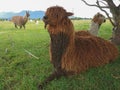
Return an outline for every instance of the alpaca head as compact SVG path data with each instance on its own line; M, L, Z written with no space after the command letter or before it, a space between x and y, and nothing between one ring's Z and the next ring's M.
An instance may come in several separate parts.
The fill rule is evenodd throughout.
M99 24L99 26L106 21L105 16L99 13L99 12L93 17L92 21L93 21L98 24Z
M30 16L29 11L26 11L26 16L29 17Z
M51 6L53 7L49 7L46 12L44 17L43 18L44 24L45 22L45 27L48 25L55 26L60 23L63 19L68 18L68 16L70 16L74 14L70 12L67 12L63 7L57 6Z

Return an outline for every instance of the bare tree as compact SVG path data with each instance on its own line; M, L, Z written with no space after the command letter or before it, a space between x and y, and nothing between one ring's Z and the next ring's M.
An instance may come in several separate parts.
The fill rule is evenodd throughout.
M113 27L113 34L111 40L111 41L117 45L120 45L120 3L118 6L114 4L116 3L113 2L113 0L96 0L96 3L95 4L91 4L87 3L87 0L82 0L85 4L89 6L93 6L98 7L101 11L105 12L105 13L110 21ZM109 9L112 15L112 18L110 17L108 11L107 13L107 9Z

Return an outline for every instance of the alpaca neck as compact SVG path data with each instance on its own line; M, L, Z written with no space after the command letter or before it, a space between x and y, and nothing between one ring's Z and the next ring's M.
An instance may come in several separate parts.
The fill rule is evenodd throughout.
M62 55L64 54L68 47L72 45L74 41L74 30L72 22L69 20L68 19L66 23L66 20L62 22L62 23L55 26L53 26L49 25L48 27L48 31L50 35L51 39L51 51L53 52L51 52L53 56L52 57L53 61L55 58L56 61L60 61L61 60L56 60L57 59L61 59Z
M98 35L98 31L100 27L100 25L99 24L94 22L95 21L92 21L89 31L90 33L94 35Z
M26 16L22 17L24 18L24 22L25 24L28 20L28 17Z

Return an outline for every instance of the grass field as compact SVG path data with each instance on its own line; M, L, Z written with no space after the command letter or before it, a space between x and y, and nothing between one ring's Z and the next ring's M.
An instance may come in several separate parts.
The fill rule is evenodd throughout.
M47 30L44 29L44 25L42 21L38 24L37 25L33 22L28 22L26 25L26 30L22 29L15 29L13 24L12 23L7 21L2 21L4 22L0 22L0 90L37 90L37 85L41 82L54 70L52 64L50 64L49 57L49 43L50 39ZM96 68L92 68L78 75L71 76L67 78L63 77L58 80L54 80L43 89L46 90L120 90L120 56L116 61L101 67ZM112 27L111 25L108 21L102 25L100 29L99 36L105 39L109 39L111 37L112 33L111 29ZM79 20L77 21L73 21L74 27L75 25L75 30L87 30L89 27L90 21L88 20ZM26 50L30 52L34 55L38 57L39 58L36 58L27 53Z

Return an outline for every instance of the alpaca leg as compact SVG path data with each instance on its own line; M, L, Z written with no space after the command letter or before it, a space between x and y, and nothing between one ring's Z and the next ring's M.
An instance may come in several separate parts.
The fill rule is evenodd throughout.
M20 26L20 30L22 27L23 26Z
M48 84L50 81L54 80L56 76L56 72L54 71L51 75L50 74L48 78L47 76L47 80L46 78L38 87L38 90L42 90L44 86Z
M16 24L14 24L16 29L17 28L18 28Z
M44 83L42 83L38 86L38 90L42 90L44 86L48 84L48 83L56 78L57 79L58 79L62 76L66 76L66 75L65 71L59 68L57 69L50 75L42 82Z
M25 25L23 25L23 26L25 30Z

